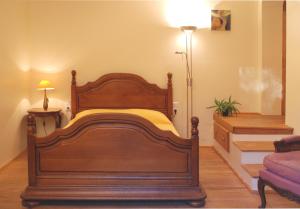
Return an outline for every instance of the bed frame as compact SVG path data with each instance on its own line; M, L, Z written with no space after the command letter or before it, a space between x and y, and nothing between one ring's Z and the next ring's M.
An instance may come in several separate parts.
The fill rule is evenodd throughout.
M192 134L191 139L180 138L169 131L163 131L159 129L150 122L140 117L127 114L115 114L101 113L82 118L66 129L58 129L53 133L45 137L39 138L35 137L35 119L33 115L28 116L28 186L21 195L23 206L32 207L43 201L54 200L150 200L185 201L194 206L204 206L206 195L199 182L199 153L198 118L192 117ZM147 82L139 76L131 74L109 74L78 88L76 84L76 72L72 70L72 117L82 110L94 108L143 108L161 111L172 119L172 75L168 73L168 89L162 89L155 85Z
M76 77L76 71L72 71L71 103L72 117L74 117L77 113L88 109L105 108L117 109L136 108L157 110L163 113L172 121L173 105L172 82L172 74L168 72L168 82L167 89L160 89L157 85L149 83L141 77L137 75L124 73L113 73L104 75L94 82L89 82L83 86L77 86Z

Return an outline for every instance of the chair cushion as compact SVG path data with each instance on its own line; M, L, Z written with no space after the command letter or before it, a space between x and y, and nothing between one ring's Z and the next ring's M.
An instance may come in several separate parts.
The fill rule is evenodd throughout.
M265 157L264 160L264 165L269 171L282 177L290 180L300 184L300 151L291 151L293 152L275 153L271 154Z
M300 184L296 183L292 181L282 177L271 172L266 169L263 169L262 171L261 169L259 174L262 179L267 181L272 184L276 187L286 190L300 196Z

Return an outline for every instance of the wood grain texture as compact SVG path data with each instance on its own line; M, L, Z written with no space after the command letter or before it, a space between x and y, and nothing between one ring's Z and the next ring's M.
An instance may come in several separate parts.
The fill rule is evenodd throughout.
M168 131L161 130L144 118L130 114L110 113L94 114L81 118L69 127L64 129L59 129L50 135L42 138L34 137L34 127L28 126L28 171L29 177L28 186L21 195L24 206L36 206L40 201L51 200L166 200L179 200L187 202L194 206L204 206L206 195L199 182L199 134L198 127L199 119L193 116L192 121L191 139L183 139ZM139 76L131 74L110 74L103 76L94 82L90 82L80 87L76 86L76 72L72 70L72 112L73 116L80 111L98 108L140 108L157 110L163 112L171 119L172 109L172 75L168 73L168 89L161 89L156 85L148 83ZM29 124L33 124L34 118L32 115L28 120Z
M197 202L204 205L205 194L199 183L199 170L198 159L199 139L197 126L199 121L197 118L192 118L192 139L181 139L169 131L162 131L148 121L140 117L128 114L94 114L79 120L67 129L59 129L50 135L42 138L35 137L31 129L28 130L28 148L29 184L22 196L24 205L33 204L45 200L177 200Z
M254 178L258 178L259 174L259 171L264 168L263 164L243 164L242 166L249 175Z
M62 110L59 108L49 108L46 110L45 110L42 108L32 108L27 111L29 114L30 115L34 117L34 118L39 117L43 118L47 117L51 117L53 118L55 122L55 126L56 128L60 128L61 126L61 122L62 118L61 113ZM35 131L36 129L36 122L34 123L30 123L29 121L28 126L35 126Z
M244 152L274 152L275 150L274 146L274 142L272 141L233 141L233 144L240 150Z
M38 113L42 115L43 114L48 116L49 114L56 113L60 113L62 110L59 108L49 108L46 110L45 110L42 108L33 108L31 109L30 109L26 112L30 113L35 114L33 113Z
M206 190L208 196L205 207L210 208L256 208L260 202L258 194L250 192L242 183L232 171L228 165L220 158L212 148L204 148L200 147L199 155L200 163L200 175L201 181ZM27 153L24 153L4 168L0 170L0 209L23 209L19 196L22 191L25 187L27 183ZM60 201L58 202L46 202L36 207L38 209L84 209L91 208L95 209L106 208L188 208L190 206L183 202L173 201L162 202L148 201L106 201L96 202L90 201L86 202L84 201L69 202L65 201ZM299 204L298 204L280 196L276 193L272 191L266 191L266 195L268 199L268 207L273 208L299 208Z
M282 82L281 80L282 86L282 90L281 107L281 115L285 116L286 112L286 0L283 0L283 4L282 23Z
M214 114L214 121L232 133L237 134L293 134L293 128L289 127L290 126L285 125L285 120L284 116L266 115L257 114L257 113L252 114L248 113L247 114L242 113L229 117L223 117L217 114Z
M168 81L166 89L162 89L155 84L151 84L138 75L125 73L113 73L105 75L93 82L89 82L82 86L77 86L76 77L76 71L72 71L71 100L72 118L79 112L84 110L102 108L106 109L109 108L118 109L137 108L157 110L163 113L172 121L173 104L172 91L172 74L168 73Z
M230 138L229 131L217 123L214 123L214 138L228 153L230 150Z

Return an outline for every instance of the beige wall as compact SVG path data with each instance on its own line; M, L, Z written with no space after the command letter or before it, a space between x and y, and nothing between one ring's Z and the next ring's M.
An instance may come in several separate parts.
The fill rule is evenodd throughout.
M169 27L166 22L163 11L163 2L153 1L113 2L39 2L34 1L29 4L29 17L31 41L31 64L32 68L31 93L31 98L34 105L41 105L42 95L33 89L41 78L49 79L54 83L56 90L50 93L50 107L59 104L65 109L70 101L70 69L78 69L79 85L92 80L106 73L115 72L126 72L137 73L149 81L162 87L166 86L166 74L171 71L174 75L174 101L179 101L179 112L175 119L175 124L180 133L185 133L185 68L181 58L173 53L181 48L178 39L182 34L179 29ZM213 139L212 132L212 111L205 108L212 104L215 97L220 98L231 96L243 104L240 111L260 111L260 94L254 90L251 81L248 86L241 83L246 79L250 80L253 76L253 72L247 73L251 69L257 69L257 42L258 36L257 27L258 17L257 2L247 2L227 1L219 5L219 8L232 10L232 32L214 32L207 30L200 30L195 33L194 58L194 81L195 115L200 118L201 144L211 144ZM255 80L258 74L254 72Z
M0 41L0 69L1 73L0 80L1 85L0 92L1 101L0 104L1 115L0 120L0 168L7 163L13 158L17 156L25 147L26 142L25 135L26 134L24 116L29 106L28 95L28 75L29 65L28 61L27 18L26 10L28 5L22 1L4 1L0 1L0 32L1 36Z
M262 4L262 17L261 15L262 21L262 67L261 76L262 92L261 111L263 114L274 115L274 114L281 115L281 93L282 85L281 87L282 65L282 19L283 1L263 1Z
M288 125L292 126L295 130L295 134L300 134L300 110L299 112L300 102L299 92L300 74L299 52L300 46L300 31L298 18L300 9L300 2L292 1L288 1L287 4L287 74L286 105L286 121Z
M19 153L25 146L25 125L24 116L31 103L33 107L41 106L43 95L35 89L40 79L49 79L57 89L49 93L50 99L50 106L61 106L65 112L64 124L68 121L69 113L65 110L70 104L70 69L77 69L79 84L83 84L107 73L114 72L129 72L139 74L150 82L155 83L162 87L166 87L166 72L172 72L174 76L174 101L179 101L179 110L175 120L175 124L180 133L184 135L185 131L185 68L182 59L173 52L183 49L179 41L182 34L179 29L169 27L164 14L164 2L158 1L113 2L93 1L86 2L72 1L7 1L0 2L1 29L0 50L1 59L0 66L2 74L1 79L2 86L0 93L3 99L0 105L2 114L0 121L1 126L0 157L0 167ZM252 1L226 1L216 6L221 9L230 9L232 13L232 30L228 32L211 31L207 29L198 30L194 35L194 114L200 118L200 130L201 144L212 144L212 111L205 108L213 103L214 98L225 98L231 96L242 104L240 110L248 112L258 112L262 109L261 82L262 75L260 69L263 63L263 23L261 22L263 7L260 2ZM295 113L299 101L295 96L297 80L297 65L296 51L299 47L297 28L291 25L297 25L295 9L289 16L289 27L288 60L287 121L297 129L297 117Z

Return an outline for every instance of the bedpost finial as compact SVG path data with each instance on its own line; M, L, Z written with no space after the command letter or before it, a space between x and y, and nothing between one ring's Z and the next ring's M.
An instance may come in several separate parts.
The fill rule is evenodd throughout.
M167 74L168 78L168 84L171 85L172 83L172 73L169 73Z
M199 132L198 127L199 121L198 117L192 117L191 120L192 125L192 129L191 134L192 132L192 138L198 138L199 136Z
M72 85L76 85L76 76L77 72L74 70L73 69L71 73L72 75Z
M29 114L27 118L27 131L28 135L34 135L36 132L36 123L34 115L30 114Z

